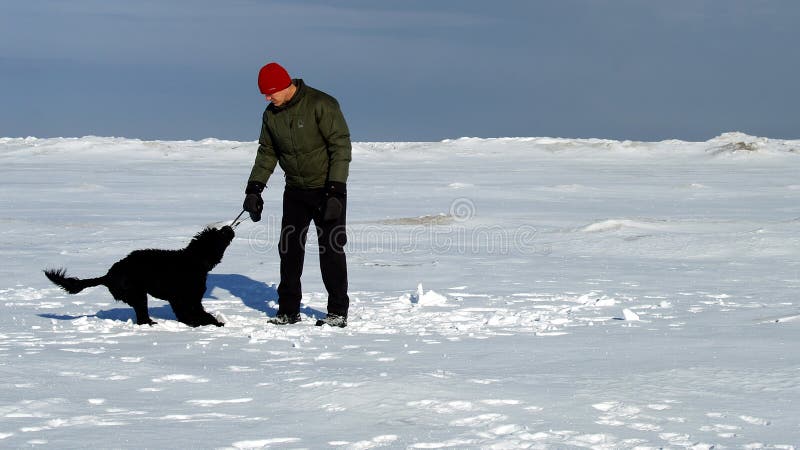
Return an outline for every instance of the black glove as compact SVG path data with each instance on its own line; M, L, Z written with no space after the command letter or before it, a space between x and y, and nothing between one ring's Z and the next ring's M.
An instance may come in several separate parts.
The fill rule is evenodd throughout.
M255 181L248 182L245 192L246 196L243 205L243 209L249 213L252 221L257 222L261 220L261 214L263 210L263 200L261 196L261 193L265 187L265 184Z
M341 216L345 208L346 190L346 184L342 182L329 181L326 185L325 190L325 200L322 208L323 210L323 221L328 222L338 220Z

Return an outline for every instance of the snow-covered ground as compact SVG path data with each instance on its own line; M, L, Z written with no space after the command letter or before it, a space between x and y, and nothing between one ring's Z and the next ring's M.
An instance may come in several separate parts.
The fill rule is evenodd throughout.
M212 140L172 142L90 137L71 139L0 139L0 447L109 448L794 448L800 441L800 306L800 141L780 141L732 133L704 142L667 141L654 143L541 138L461 139L432 143L356 143L349 184L349 261L352 307L347 329L314 328L312 318L325 314L325 295L311 237L304 279L304 322L280 328L265 322L276 311L278 273L277 238L283 177L277 171L265 195L267 218L258 224L244 222L221 264L211 274L204 305L227 326L192 329L177 322L167 303L150 299L155 327L133 325L134 312L100 286L71 297L46 281L41 269L64 266L74 276L97 276L135 248L180 248L205 225L233 219L240 210L243 189L255 151L255 143Z

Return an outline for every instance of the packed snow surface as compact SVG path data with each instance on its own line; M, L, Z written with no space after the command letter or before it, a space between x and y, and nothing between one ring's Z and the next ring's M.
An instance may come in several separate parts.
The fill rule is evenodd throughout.
M646 142L547 138L459 139L433 143L355 143L349 183L348 244L351 308L347 329L313 326L327 306L312 232L304 277L303 322L292 326L268 325L267 318L276 312L279 265L277 250L283 179L278 169L265 192L265 219L258 223L244 222L221 264L211 273L203 305L227 325L192 329L176 321L168 303L150 299L155 326L135 326L133 310L98 286L71 297L47 281L41 269L65 267L72 276L97 277L130 251L142 248L181 248L206 225L227 223L238 214L257 144L216 140L168 142L112 138L0 138L0 447L99 448L694 448L792 448L800 442L800 309L800 143L729 133L705 142Z

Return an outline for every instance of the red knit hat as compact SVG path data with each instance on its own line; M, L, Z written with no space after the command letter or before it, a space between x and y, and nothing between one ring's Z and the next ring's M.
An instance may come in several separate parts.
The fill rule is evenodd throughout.
M288 73L283 67L276 63L272 62L262 67L259 72L258 81L259 88L262 93L266 95L270 95L287 88L291 85L292 81Z

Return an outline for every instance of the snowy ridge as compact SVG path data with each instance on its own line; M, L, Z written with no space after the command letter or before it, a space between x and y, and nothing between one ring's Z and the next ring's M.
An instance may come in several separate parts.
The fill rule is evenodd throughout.
M777 154L783 153L800 154L800 140L783 140L752 136L738 132L728 132L704 142L669 140L657 142L621 141L606 139L587 139L536 137L515 137L483 138L465 137L434 142L354 142L355 153L415 152L436 149L449 152L453 148L466 150L503 147L505 151L522 148L555 152L586 150L602 150L606 152L626 152L646 150L650 152L681 152L688 151L718 154L730 153ZM234 141L209 138L197 141L189 140L176 141L154 140L149 141L118 137L85 136L68 138L38 138L34 137L16 138L0 138L0 154L12 155L15 151L54 152L124 152L133 149L140 151L147 149L156 154L168 155L177 151L230 150L242 149L249 152L258 143L254 141Z
M48 282L41 269L64 266L74 276L97 276L130 251L140 248L180 248L205 225L226 223L238 214L257 143L215 140L163 141L104 138L0 138L0 257L0 447L105 448L181 447L198 448L793 448L800 441L796 344L800 329L797 293L800 288L800 141L776 140L729 133L705 142L652 142L543 138L460 139L425 143L356 143L348 188L348 261L351 307L347 329L315 328L313 320L325 314L327 295L320 276L311 232L303 282L302 323L281 328L265 321L277 311L279 272L277 249L283 180L278 169L264 192L265 220L241 225L221 264L209 276L203 305L227 326L193 329L178 322L167 303L151 299L150 314L158 323L150 328L133 324L134 312L98 286L71 297Z

